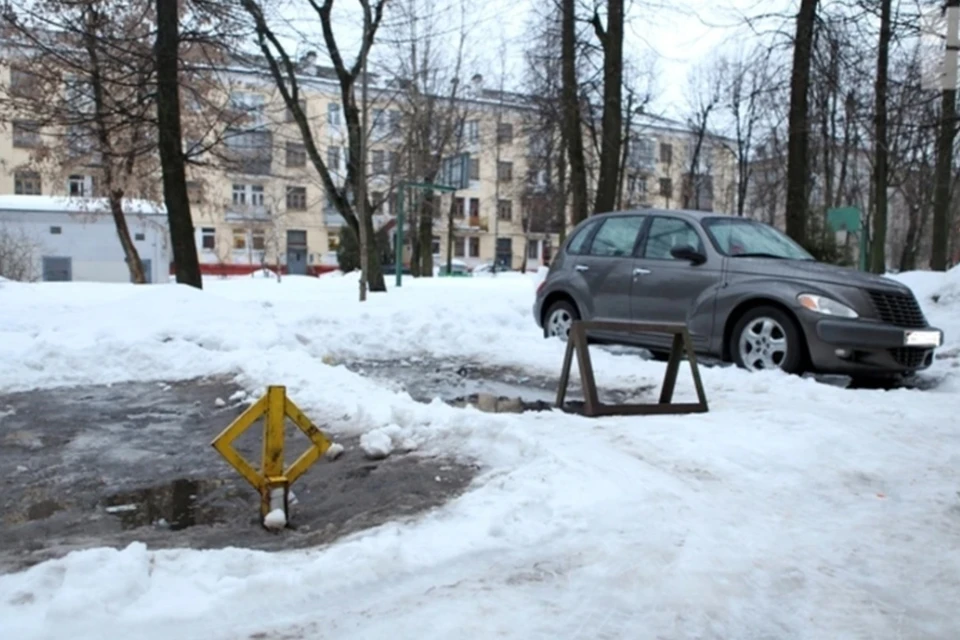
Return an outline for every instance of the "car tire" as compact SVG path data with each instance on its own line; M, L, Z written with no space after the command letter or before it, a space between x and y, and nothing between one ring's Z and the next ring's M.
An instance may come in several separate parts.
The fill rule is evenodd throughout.
M779 368L787 373L798 374L803 372L805 363L805 343L801 330L792 316L777 307L769 306L759 306L749 310L739 319L731 333L729 348L734 362L738 367L753 371L764 369Z
M565 300L560 300L551 304L544 316L543 331L545 338L558 337L563 341L567 340L572 323L580 319L580 314L574 305ZM566 324L566 331L561 335L557 332Z

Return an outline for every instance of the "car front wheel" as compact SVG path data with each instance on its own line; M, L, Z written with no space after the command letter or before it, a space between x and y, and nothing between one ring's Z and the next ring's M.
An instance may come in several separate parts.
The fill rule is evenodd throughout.
M785 312L775 307L761 306L747 311L737 323L731 335L730 351L737 365L750 371L758 371L778 368L788 373L801 373L803 369L804 355L803 337L795 321Z
M574 321L579 320L579 313L573 305L566 301L561 300L556 302L550 306L545 316L545 320L543 326L545 338L558 337L562 340L566 341L568 339L570 330Z

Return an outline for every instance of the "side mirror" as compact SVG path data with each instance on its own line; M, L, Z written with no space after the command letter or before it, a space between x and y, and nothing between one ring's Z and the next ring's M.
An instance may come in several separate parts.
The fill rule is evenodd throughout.
M670 253L673 257L680 260L687 260L694 265L699 265L706 262L706 256L695 249L691 246L687 245L684 245L673 248Z

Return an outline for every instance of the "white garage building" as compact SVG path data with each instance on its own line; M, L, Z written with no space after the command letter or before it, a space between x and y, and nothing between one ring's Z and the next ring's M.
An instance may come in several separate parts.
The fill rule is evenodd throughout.
M130 282L130 277L122 247L106 199L7 195L0 197L0 232L29 244L34 260L34 279L50 281ZM165 207L154 202L130 199L124 201L123 206L131 236L140 256L148 282L168 282L171 252Z

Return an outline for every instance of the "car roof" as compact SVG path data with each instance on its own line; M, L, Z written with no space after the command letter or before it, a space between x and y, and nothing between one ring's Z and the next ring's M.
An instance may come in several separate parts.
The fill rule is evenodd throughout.
M713 217L732 217L728 214L720 212L678 209L641 208L607 212L590 216L588 219L600 217L608 217L633 214L642 215L661 215L667 217L684 218L690 220L700 220Z

